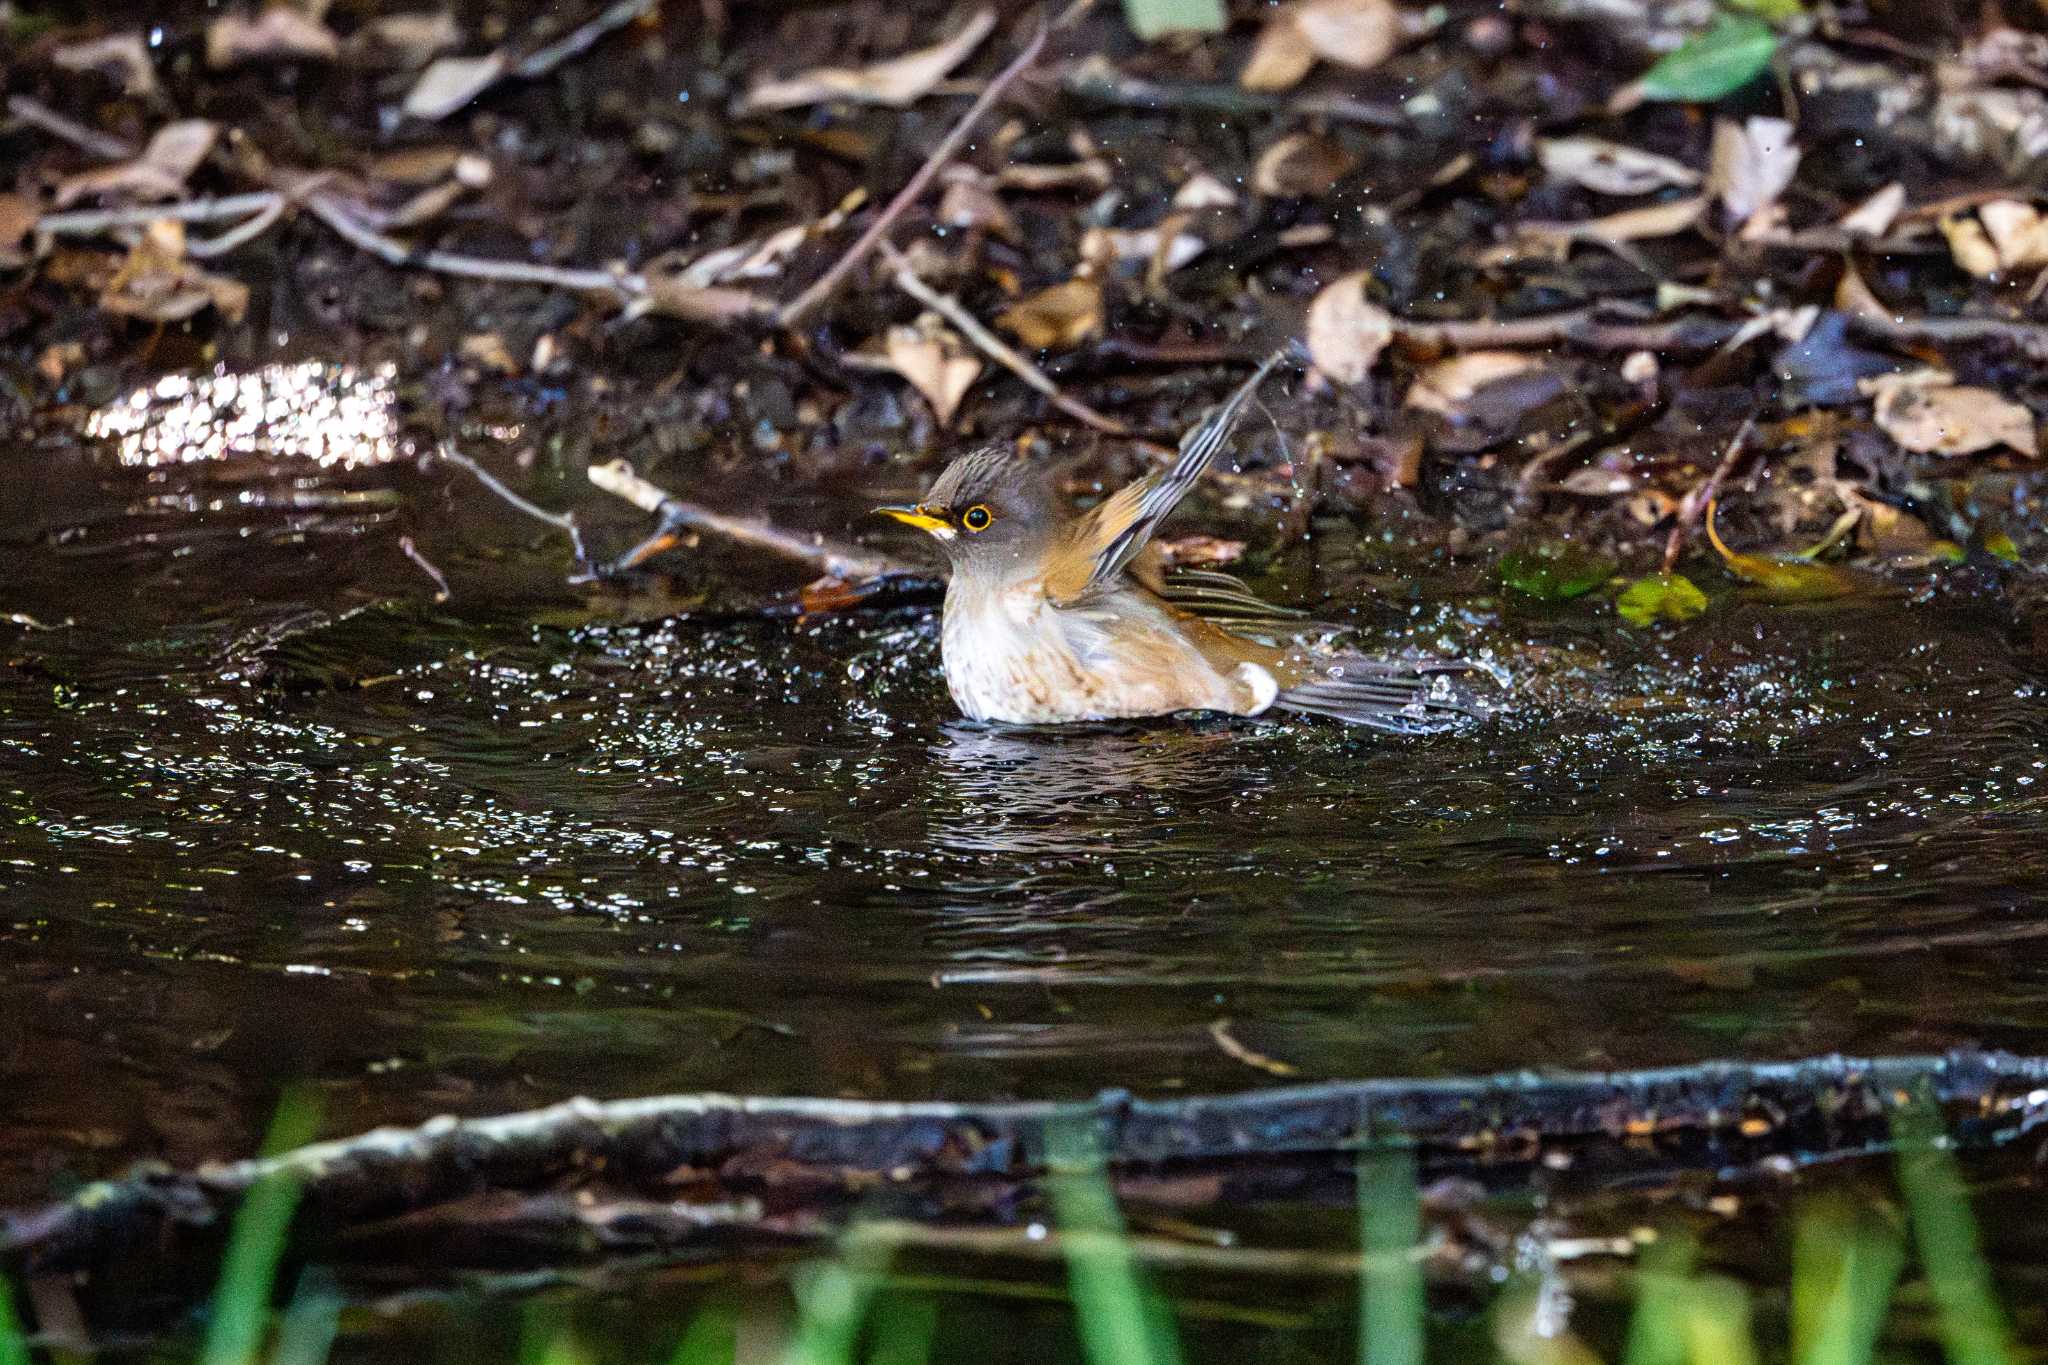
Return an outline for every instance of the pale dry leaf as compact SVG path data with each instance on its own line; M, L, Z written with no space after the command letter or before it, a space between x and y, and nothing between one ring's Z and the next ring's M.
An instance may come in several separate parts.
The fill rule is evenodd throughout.
M1563 491L1583 496L1596 497L1620 496L1635 491L1640 480L1638 475L1594 466L1575 470L1553 486Z
M1871 195L1841 219L1838 225L1841 230L1852 235L1882 238L1890 230L1905 207L1907 197L1905 188L1901 182L1894 181Z
M1457 355L1428 366L1417 377L1404 397L1404 406L1433 412L1454 419L1479 390L1490 384L1523 374L1542 365L1541 359L1521 352L1502 350L1482 350Z
M1310 133L1296 133L1284 137L1265 150L1255 164L1252 180L1253 191L1265 196L1293 198L1323 195L1356 165L1354 158L1334 139Z
M1078 277L1047 288L1011 306L996 317L996 324L1017 337L1028 348L1043 349L1072 347L1100 330L1105 315L1101 284L1090 278Z
M142 154L133 160L101 168L68 178L57 188L57 204L65 206L87 195L116 195L138 200L172 199L184 194L186 181L209 154L219 135L219 125L207 119L186 119L164 125L153 136Z
M1089 228L1080 242L1080 256L1088 269L1097 273L1110 271L1118 266L1140 261L1162 273L1178 269L1200 256L1207 248L1207 242L1196 233L1179 230L1186 220L1185 215L1173 215L1156 227L1147 229Z
M933 314L923 315L914 326L892 326L885 337L884 350L891 366L927 400L940 427L949 427L958 407L983 368L981 361Z
M1293 7L1295 23L1317 57L1356 70L1372 69L1391 55L1404 36L1404 24L1392 0L1303 0Z
M1114 179L1113 171L1103 158L1089 157L1072 163L1021 163L1004 166L996 172L995 181L1000 188L1021 190L1028 193L1073 189L1096 191L1109 188Z
M1941 376L1922 372L1906 375L1886 375L1859 381L1859 388L1875 397L1874 414L1877 424L1901 447L1912 452L1959 456L2005 446L2034 459L2039 457L2036 423L2029 409L1987 388L1939 383Z
M61 45L51 51L50 60L61 69L72 72L111 71L119 73L123 94L133 97L152 97L159 89L148 48L142 35L137 32L127 32L86 41Z
M408 92L402 106L403 114L429 122L437 121L464 107L503 76L510 63L504 51L494 51L480 56L438 58L422 72Z
M1538 159L1548 174L1609 195L1639 195L1670 187L1689 187L1699 183L1701 174L1677 160L1595 137L1570 137L1538 140Z
M238 281L208 273L183 258L185 234L183 224L165 218L150 224L102 291L97 303L104 312L159 323L183 322L211 306L229 323L239 322L248 310L249 288Z
M1835 290L1834 304L1837 310L1850 315L1887 321L1894 316L1893 310L1887 308L1869 287L1851 261L1844 261L1842 275Z
M1020 233L1015 220L996 192L994 180L975 168L961 163L946 168L941 177L945 185L937 211L938 220L950 227L983 230L1013 242L1020 240Z
M1175 208L1193 210L1234 206L1240 201L1237 192L1216 177L1206 172L1199 172L1182 183L1173 196L1172 203Z
M1517 234L1536 241L1566 244L1579 241L1612 243L1652 239L1672 235L1690 229L1701 220L1709 203L1707 196L1698 195L1629 210L1582 222L1528 223L1517 226Z
M0 193L0 269L15 269L27 263L29 255L19 247L38 221L40 213L35 201L26 196L12 193Z
M521 366L511 353L504 337L496 332L481 332L462 337L458 350L462 357L490 371L505 375L515 375L521 373Z
M1628 354L1621 363L1620 374L1625 382L1637 385L1646 385L1654 383L1660 377L1661 369L1656 353L1648 350L1638 350Z
M1944 217L1939 226L1957 266L1972 275L1982 278L1994 278L1999 270L1999 255L1982 224L1976 218Z
M775 313L777 306L773 301L750 291L733 287L694 288L671 276L657 276L651 271L646 274L646 292L627 309L629 317L650 313L692 322L723 325L766 319Z
M1263 28L1239 77L1239 85L1246 90L1271 92L1289 89L1306 77L1316 61L1315 49L1298 23L1295 11L1290 6L1274 14Z
M393 54L403 67L417 67L460 43L464 36L452 13L444 11L389 14L373 19L359 31L360 38Z
M1370 273L1362 270L1341 277L1322 289L1308 308L1305 331L1308 350L1317 368L1334 382L1349 385L1363 383L1376 360L1395 335L1393 316L1364 297Z
M333 61L340 53L340 41L330 29L303 11L283 5L270 5L252 15L237 10L221 16L209 23L205 42L207 66L219 70L249 62L307 60Z
M1802 155L1793 140L1794 126L1784 119L1753 116L1740 125L1725 119L1717 121L1714 132L1708 181L1709 192L1722 203L1734 223L1744 223L1775 202L1790 184Z
M742 114L796 107L836 100L906 107L925 95L976 49L996 25L996 12L986 8L977 10L961 30L941 43L862 68L817 68L786 79L761 81L751 88L741 103Z
M797 224L779 230L759 239L753 239L706 253L688 262L675 277L683 286L702 289L743 280L780 277L787 259L808 239L809 231L805 225Z
M1979 206L1978 216L1997 254L2000 268L2007 271L2048 265L2048 221L2032 205L2014 200L1998 200Z

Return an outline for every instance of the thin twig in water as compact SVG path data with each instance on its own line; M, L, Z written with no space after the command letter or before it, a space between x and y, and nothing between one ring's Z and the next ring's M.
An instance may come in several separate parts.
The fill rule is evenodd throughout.
M430 577L437 587L435 602L447 602L451 596L451 591L444 575L418 548L410 536L401 536L399 543L401 551L425 573Z
M1674 569L1688 533L1699 518L1701 511L1717 498L1722 483L1740 461L1757 426L1759 411L1752 411L1735 433L1718 464L1705 482L1688 493L1681 503L1674 525L1667 540L1662 570L1668 574Z
M647 292L644 276L601 270L569 268L461 255L436 250L418 251L367 226L348 206L332 195L317 193L305 197L305 208L349 242L395 266L421 268L447 274L505 282L536 284L583 292L605 292L623 299L638 298Z
M1222 1051L1233 1059L1276 1076L1290 1076L1298 1074L1298 1068L1250 1048L1235 1037L1230 1031L1231 1019L1223 1018L1214 1021L1209 1027L1210 1035Z
M792 532L761 519L729 516L674 497L633 470L623 459L588 469L591 484L661 518L661 529L609 566L612 573L632 568L677 545L682 529L706 531L807 565L819 572L847 582L926 572L915 565L814 535Z
M1042 25L1028 44L990 83L915 173L861 235L827 272L781 309L776 320L781 327L793 327L834 292L847 274L873 249L898 218L919 197L1009 85L1031 65L1045 45L1049 30Z
M1130 428L1064 393L1047 375L986 328L956 300L936 290L917 277L906 258L886 241L881 248L892 269L892 281L896 287L947 319L976 347L1047 397L1057 407L1098 430L1116 436L1130 436Z
M137 149L122 139L98 131L68 118L29 96L17 95L9 96L6 107L9 113L22 122L36 127L78 147L96 157L110 161L128 160L138 155Z
M570 539L578 566L587 568L590 562L573 515L552 512L535 504L513 491L477 462L459 451L451 439L444 439L437 450L440 457L467 470L489 490L516 510L563 531Z

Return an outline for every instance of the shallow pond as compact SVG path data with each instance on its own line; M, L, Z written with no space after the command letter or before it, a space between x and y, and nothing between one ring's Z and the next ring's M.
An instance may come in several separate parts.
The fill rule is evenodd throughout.
M251 1151L284 1083L318 1082L331 1132L594 1096L698 1090L957 1100L1242 1089L1300 1078L1430 1075L1989 1046L2048 1053L2048 928L2032 910L2048 880L2048 660L1993 592L1928 579L1881 599L1799 609L1743 600L1706 568L1714 609L1685 627L1631 630L1599 599L1554 608L1503 599L1485 560L1445 561L1400 526L1328 526L1276 559L1260 586L1354 620L1366 644L1485 658L1513 678L1511 712L1471 734L1403 741L1313 723L1174 723L1051 734L963 724L939 683L935 609L919 602L811 618L764 610L807 575L710 545L673 560L684 616L633 623L650 605L566 585L567 548L451 470L381 462L402 447L370 375L275 375L324 445L251 454L249 401L215 397L197 418L177 385L88 421L95 436L9 451L0 511L9 569L0 600L0 1113L0 1203L40 1199L149 1155L182 1165ZM587 507L634 535L536 428L469 447L539 501ZM771 510L790 523L846 534L859 504L782 494ZM399 548L404 535L448 574L447 603ZM1260 544L1260 511L1234 524Z

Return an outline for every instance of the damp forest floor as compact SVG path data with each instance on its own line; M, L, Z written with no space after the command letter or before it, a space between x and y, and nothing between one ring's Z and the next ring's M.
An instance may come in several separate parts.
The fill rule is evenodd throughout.
M0 1365L27 1358L694 1361L1331 1359L1641 1365L2021 1359L2048 1349L2036 1091L1789 1124L1783 1097L1684 1126L1668 1110L1577 1107L1572 1130L1379 1131L1221 1169L1077 1149L888 1199L893 1176L766 1145L628 1178L588 1157L354 1223L286 1183L220 1190L200 1174L269 1146L596 1100L699 1093L960 1105L1260 1094L1317 1082L1445 1083L1825 1058L1926 1059L1930 1078L2048 1051L2048 477L2038 437L2048 406L2048 29L2021 4L1320 0L1221 7L1206 31L1139 37L1148 5L612 4L25 6L0 0L0 1201ZM1223 567L1375 652L1471 658L1505 680L1501 714L1453 734L1397 740L1312 722L1191 718L1041 732L963 723L939 678L939 564L869 508L905 501L970 444L1022 442L1083 505L1157 465L1199 416L1281 346L1291 352L1165 540L1177 560ZM49 1219L130 1207L123 1190L173 1226L44 1254Z

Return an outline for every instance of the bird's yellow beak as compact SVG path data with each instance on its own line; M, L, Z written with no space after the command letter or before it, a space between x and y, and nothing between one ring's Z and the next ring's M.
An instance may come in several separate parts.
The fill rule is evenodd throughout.
M947 522L926 512L921 506L882 506L874 509L875 513L889 516L903 523L936 535L949 535L952 529Z

